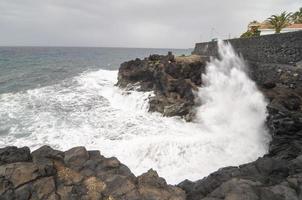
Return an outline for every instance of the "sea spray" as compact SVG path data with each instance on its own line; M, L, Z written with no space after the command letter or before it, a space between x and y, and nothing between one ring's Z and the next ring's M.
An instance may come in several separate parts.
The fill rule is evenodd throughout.
M218 48L219 58L212 59L207 65L206 69L206 73L202 75L203 85L199 91L198 96L202 103L202 106L198 108L197 116L197 120L207 126L207 128L214 132L231 135L231 138L235 139L238 137L246 138L245 143L239 151L247 149L244 145L249 145L255 142L261 142L267 139L267 136L264 123L266 119L266 106L267 104L262 93L257 88L255 83L247 76L248 68L243 58L236 54L234 50L230 44L219 40L218 43ZM254 142L250 143L252 139ZM235 147L239 148L240 146Z
M87 72L58 84L17 93L0 94L0 125L1 131L0 143L1 147L9 145L28 146L35 149L45 144L64 150L76 146L84 146L88 149L99 149L104 156L115 156L124 163L137 175L141 174L151 168L157 170L160 176L164 177L168 183L175 184L185 179L197 180L222 167L241 164L252 161L267 152L267 135L264 127L266 103L254 84L245 73L245 64L234 52L230 46L219 43L221 55L219 59L215 59L208 63L207 72L203 77L204 85L199 91L199 97L203 104L198 109L196 122L188 123L178 118L169 118L163 117L158 113L147 113L148 96L153 93L130 91L124 91L114 86L117 76L117 71L110 71L102 70L91 72Z

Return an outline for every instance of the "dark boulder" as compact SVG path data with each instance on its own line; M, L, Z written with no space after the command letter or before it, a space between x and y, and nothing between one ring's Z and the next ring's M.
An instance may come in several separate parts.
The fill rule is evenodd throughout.
M28 147L16 148L18 147L9 146L8 147L2 148L0 150L0 165L12 163L17 162L27 162L31 161L32 157L31 159L30 151Z
M97 200L105 199L108 200L141 200L158 199L185 200L185 194L183 190L175 186L169 185L152 170L136 178L127 167L114 157L108 159L101 155L99 151L88 151L83 147L76 147L64 152L55 150L48 146L44 146L32 153L29 158L34 158L24 160L22 156L17 156L5 163L0 164L0 200L23 199L59 200L61 199L72 200L76 199ZM1 150L3 155L8 155L12 152L22 152L28 148L9 147ZM54 168L49 172L49 167Z
M74 169L81 169L85 162L89 159L89 155L85 147L76 147L69 150L64 153L64 162L70 167Z
M274 158L264 157L250 163L236 167L229 167L221 169L205 178L196 182L192 182L187 180L177 185L187 192L187 199L191 200L218 199L254 199L265 200L276 199L280 200L295 199L299 199L302 194L298 188L302 185L301 179L302 161L300 157L290 161L288 161L278 158Z
M179 188L172 186L167 185L166 181L158 176L157 172L151 169L146 173L145 173L138 177L138 184L139 192L142 196L142 198L148 200L146 199L160 200L165 199L178 200L185 199L186 197L185 193Z

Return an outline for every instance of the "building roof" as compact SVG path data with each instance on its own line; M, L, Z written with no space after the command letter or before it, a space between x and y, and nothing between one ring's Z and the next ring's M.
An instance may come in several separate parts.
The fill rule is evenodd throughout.
M272 25L267 22L264 22L260 24L259 29L274 29ZM285 27L287 29L302 29L302 24L291 24Z
M298 29L296 28L300 29L301 28L302 30L302 24L292 24L286 27L287 28L293 28Z

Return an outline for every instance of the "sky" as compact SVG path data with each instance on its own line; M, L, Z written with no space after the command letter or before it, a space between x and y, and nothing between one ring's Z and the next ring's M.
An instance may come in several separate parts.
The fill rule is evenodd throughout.
M109 47L188 48L193 48L195 43L207 41L213 38L226 39L230 37L239 37L242 32L246 31L248 23L253 20L263 21L273 14L278 14L284 11L294 12L302 5L301 0L0 0L0 46L86 46Z

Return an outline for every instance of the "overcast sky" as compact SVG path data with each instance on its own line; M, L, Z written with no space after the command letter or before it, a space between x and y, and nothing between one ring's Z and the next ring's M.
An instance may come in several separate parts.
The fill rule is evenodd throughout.
M0 0L0 46L14 45L37 46L93 46L116 47L133 47L192 48L196 42L206 41L214 37L222 38L237 37L246 29L247 23L255 19L261 21L273 14L277 14L283 11L295 11L302 6L302 0Z

